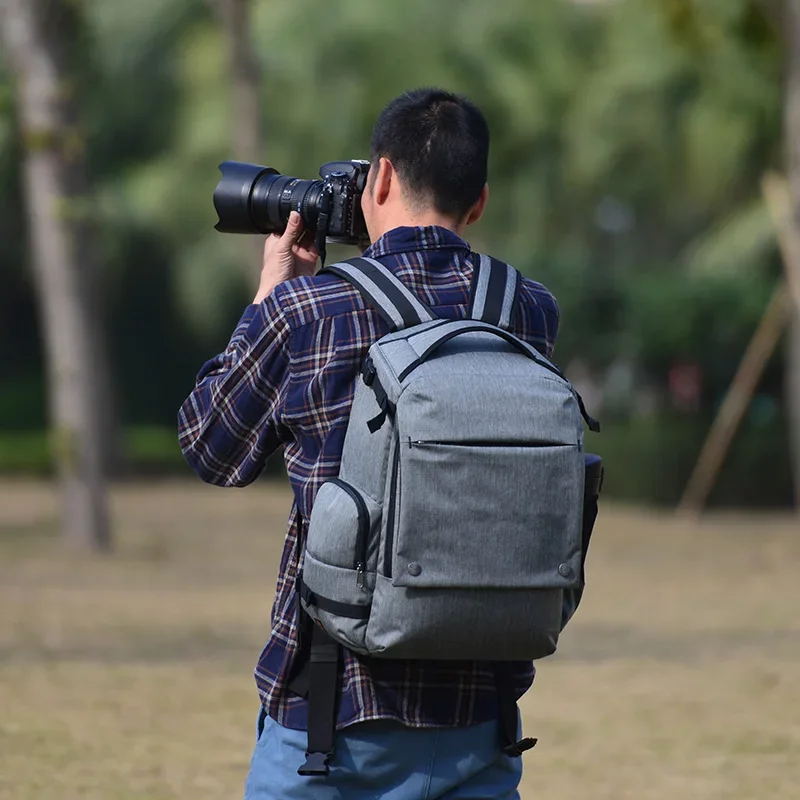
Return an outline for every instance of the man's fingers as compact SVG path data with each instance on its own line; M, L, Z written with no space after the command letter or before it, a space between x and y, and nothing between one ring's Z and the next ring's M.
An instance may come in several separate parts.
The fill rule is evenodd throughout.
M296 211L291 211L285 231L281 238L282 243L287 248L296 243L302 235L303 229L301 215Z

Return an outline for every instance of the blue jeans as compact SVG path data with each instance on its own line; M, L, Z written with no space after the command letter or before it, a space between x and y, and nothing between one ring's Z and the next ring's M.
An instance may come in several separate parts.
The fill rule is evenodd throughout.
M521 759L504 756L500 751L497 721L460 728L415 729L390 721L372 721L351 726L337 733L330 774L327 778L298 776L297 770L305 761L307 733L281 727L262 711L259 717L259 732L245 789L245 800L434 800L519 800L518 788L522 770Z

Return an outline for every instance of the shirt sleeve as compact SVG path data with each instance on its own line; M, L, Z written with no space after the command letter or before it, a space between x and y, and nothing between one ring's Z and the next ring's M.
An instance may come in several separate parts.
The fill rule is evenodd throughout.
M225 351L206 363L198 375L195 388L181 407L178 417L179 441L185 460L203 481L220 486L244 486L253 482L265 467L268 457L285 442L288 432L281 422L290 371L289 327L274 293L260 304L248 306L239 322Z
M560 319L560 310L555 296L539 284L540 290L537 292L539 305L541 309L543 328L543 342L544 354L548 359L552 358L558 334Z
M540 283L525 277L523 281L521 310L523 322L521 332L523 337L548 359L552 357L558 334L560 318L560 310L555 296Z

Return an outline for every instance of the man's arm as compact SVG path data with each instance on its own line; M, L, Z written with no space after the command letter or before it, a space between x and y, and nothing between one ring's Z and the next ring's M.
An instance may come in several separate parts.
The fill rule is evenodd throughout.
M287 433L281 421L289 375L289 327L272 293L264 302L248 306L226 350L205 364L198 376L195 388L180 409L178 420L180 446L187 462L203 481L220 486L244 486L255 480L262 471L269 456L285 441Z
M529 278L523 278L522 291L525 312L527 316L526 323L527 333L525 337L535 348L549 359L552 356L559 330L560 312L556 298L545 286Z
M277 285L299 275L314 275L318 254L313 243L303 244L303 225L299 214L292 211L283 235L270 235L266 240L259 288L252 304L245 311L225 351L205 364L198 376L195 388L180 410L178 421L180 446L189 465L206 482L221 486L245 486L257 478L266 464L267 458L290 436L282 421L290 369L289 344L289 327L274 292Z

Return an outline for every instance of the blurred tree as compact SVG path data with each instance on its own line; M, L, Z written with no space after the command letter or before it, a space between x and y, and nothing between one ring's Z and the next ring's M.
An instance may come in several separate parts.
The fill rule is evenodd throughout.
M100 326L95 317L93 275L87 229L88 199L82 136L71 77L71 55L75 53L80 27L74 3L63 0L0 0L0 24L11 70L15 74L18 116L24 154L24 174L32 254L46 354L54 448L63 491L63 530L71 544L106 550L111 546L104 465L103 426L106 377L98 346Z
M361 0L342 0L333 15L324 0L262 1L252 3L252 37L266 75L260 99L270 118L269 164L287 173L311 177L323 160L366 155L373 119L387 99L411 85L438 83L469 94L484 108L492 124L491 199L484 221L469 234L475 248L490 249L549 285L561 300L563 323L557 358L565 363L579 353L604 368L620 354L642 361L645 370L662 370L663 361L649 361L651 325L637 327L639 284L689 285L683 295L693 317L706 312L706 294L738 295L741 303L707 321L702 358L714 364L722 348L727 362L742 350L770 291L774 236L758 190L758 178L779 150L781 46L756 0L696 4L689 0L625 0L586 8L557 0L499 0L490 7L476 0L407 0L373 9ZM242 238L216 235L210 197L216 175L208 163L231 156L231 126L240 122L231 109L229 35L197 13L177 46L175 122L171 147L110 183L129 222L164 233L174 249L176 287L187 321L205 336L221 336L230 321L223 309L242 292ZM319 18L326 22L296 35L304 20ZM413 42L407 36L407 20L413 20Z
M256 161L263 151L261 115L261 69L252 38L252 0L208 0L222 25L226 45L232 100L229 115L231 134L232 158L243 161Z
M258 162L264 149L262 123L262 83L261 69L252 38L253 0L209 0L222 26L226 46L232 102L228 111L231 145L231 160ZM251 265L252 273L256 275L262 247L261 237L248 238L242 244L242 254Z
M704 414L712 413L765 306L778 270L772 227L759 191L760 175L781 162L784 49L781 0L619 0L602 4L558 0L381 0L251 0L233 5L233 0L79 0L92 43L95 70L83 73L79 88L86 107L87 161L99 198L98 213L120 394L128 421L168 426L204 355L224 345L257 273L249 247L257 238L218 235L211 198L221 159L249 158L301 177L313 177L324 160L368 156L370 127L385 101L412 85L439 84L470 95L486 112L492 128L491 199L485 218L468 234L474 248L492 251L548 285L558 295L563 319L556 357L564 365L580 355L599 376L620 361L632 366L638 382L663 391L675 361L696 363L703 370ZM36 359L36 341L29 323L26 254L12 235L19 227L19 155L4 79L0 74L0 233L10 243L0 250L0 267L13 277L0 301L0 336L13 329L24 349L13 349L12 388L0 394L0 425L8 426L22 407L32 428L41 376L22 370ZM270 140L251 155L235 140L260 104ZM764 380L765 391L776 397L782 389L782 367L776 358ZM255 101L233 90L236 71ZM267 78L256 88L254 63Z
M792 207L791 218L793 222L796 236L800 239L800 0L789 0L786 10L787 14L786 34L788 51L786 89L785 139ZM796 505L800 510L800 309L796 308L789 329L789 345L787 349L787 374L786 383ZM794 265L794 269L799 269L798 265Z

